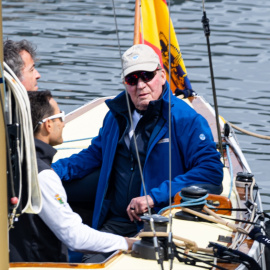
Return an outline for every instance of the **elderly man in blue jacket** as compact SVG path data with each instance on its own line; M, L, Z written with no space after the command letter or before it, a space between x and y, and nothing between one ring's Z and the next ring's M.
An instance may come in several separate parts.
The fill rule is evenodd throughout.
M123 65L122 77L128 94L133 125L130 122L126 97L124 91L112 100L105 101L110 110L104 120L103 126L88 148L68 158L57 161L53 167L63 181L82 177L101 166L101 170L97 189L93 219L93 227L126 236L131 236L137 233L137 224L140 219L140 215L147 211L147 200L150 207L156 211L169 204L169 153L169 94L171 98L171 145L172 159L171 169L172 181L172 197L184 187L197 184L201 186L209 187L211 192L222 193L223 166L207 121L186 103L173 95L166 80L165 70L161 66L159 58L152 48L146 45L140 44L133 46L126 51L122 57ZM144 194L138 161L136 153L134 137L135 137L147 195Z

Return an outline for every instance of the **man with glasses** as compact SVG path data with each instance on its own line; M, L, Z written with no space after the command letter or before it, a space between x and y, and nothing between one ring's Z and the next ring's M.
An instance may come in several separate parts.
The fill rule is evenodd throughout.
M150 46L139 44L131 47L122 56L123 69L122 78L127 91L133 125L130 123L129 110L124 91L112 100L105 101L110 110L104 120L103 126L100 130L99 135L92 140L92 144L86 149L68 158L57 161L53 167L63 181L82 177L101 165L101 170L98 184L93 217L93 227L105 231L127 236L133 235L137 233L141 220L140 215L148 211L148 206L156 212L169 204L169 144L169 95L171 95L171 130L172 162L171 166L172 184L172 197L184 187L196 184L209 187L211 192L222 193L223 166L213 140L211 131L206 120L183 101L173 96L166 81L165 71L162 67L158 56ZM140 170L141 165L147 195L144 194ZM140 166L137 159L137 150L139 154ZM136 137L137 149L135 146L134 133Z
M38 215L28 214L21 215L14 228L10 230L10 262L67 262L67 247L72 250L87 252L91 251L100 252L108 252L120 249L126 250L131 247L134 240L124 238L124 237L97 231L82 223L80 216L72 211L67 201L67 196L60 179L56 173L51 168L51 163L56 151L52 146L58 145L63 142L62 133L64 126L65 113L59 110L57 103L52 97L50 91L36 91L34 92L28 91L31 107L31 112L35 141L38 169L39 173L38 175L39 183L42 195L42 210Z

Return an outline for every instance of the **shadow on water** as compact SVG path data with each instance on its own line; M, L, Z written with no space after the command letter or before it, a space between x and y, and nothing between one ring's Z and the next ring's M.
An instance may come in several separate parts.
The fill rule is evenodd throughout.
M112 7L112 2L108 0L72 0L68 1L62 0L11 0L2 2L3 10L3 27L4 37L16 40L26 38L37 45L40 61L36 64L42 76L39 83L40 89L48 89L52 91L62 109L68 112L95 98L105 96L118 94L123 89L120 78L121 68ZM205 6L210 23L211 33L210 39L219 107L219 113L227 120L247 130L264 135L270 135L270 86L269 79L270 57L270 2L265 0L252 1L246 0L215 0L206 2ZM171 15L191 82L194 90L212 103L212 96L206 43L201 23L202 11L201 0L176 0L171 2ZM259 139L236 132L241 146L263 192L262 197L265 208L269 210L270 198L269 176L270 172L269 160L270 146L269 141ZM122 54L132 43L134 18L134 0L115 0L118 27Z

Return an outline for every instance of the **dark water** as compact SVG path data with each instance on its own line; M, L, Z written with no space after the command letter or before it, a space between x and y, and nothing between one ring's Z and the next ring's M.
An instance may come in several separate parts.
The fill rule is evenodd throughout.
M107 95L115 95L123 89L120 79L120 61L111 0L28 0L22 1L10 0L2 1L3 11L3 27L4 37L16 40L26 38L37 45L40 61L36 64L42 76L39 83L40 89L48 89L52 91L62 109L68 112L93 99ZM210 0L205 5L211 28L211 35L210 39L219 107L219 113L227 120L249 131L270 136L270 82L269 77L270 71L270 0L265 0ZM185 1L181 0L171 1L171 15L191 82L194 89L212 104L211 84L209 74L207 48L201 23L202 11L202 1L196 0ZM263 203L266 210L270 210L270 141L260 139L237 133L240 144L261 189ZM133 32L134 0L117 0L115 2L120 42L122 52L132 45Z

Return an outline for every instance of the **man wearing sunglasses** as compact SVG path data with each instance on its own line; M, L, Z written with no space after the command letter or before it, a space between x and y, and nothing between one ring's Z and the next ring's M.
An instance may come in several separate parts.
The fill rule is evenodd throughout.
M134 240L124 238L124 237L97 231L82 223L80 216L72 211L67 201L67 196L65 190L59 177L51 168L51 162L56 151L52 146L58 145L63 142L62 133L64 126L65 114L59 110L57 103L52 97L50 91L28 91L29 99L30 99L32 119L35 141L38 169L39 173L38 176L42 197L43 206L41 211L38 215L28 214L23 214L15 225L15 228L10 230L10 262L67 262L67 247L72 250L87 252L91 251L100 252L107 252L122 249L126 250L131 247Z
M172 184L172 197L184 187L198 184L209 188L212 193L222 193L223 166L213 140L211 131L206 120L183 101L173 96L166 79L165 71L162 67L158 56L150 46L140 44L132 46L122 56L123 69L122 78L128 94L133 125L130 122L125 92L120 93L115 99L105 102L110 110L106 116L99 135L92 140L92 144L86 149L66 159L59 160L52 166L62 180L69 180L82 177L101 165L101 170L98 184L93 217L93 227L104 231L111 232L127 236L136 234L141 220L140 215L148 211L147 205L156 212L169 204L169 144L169 95L171 95L171 130L172 162L171 166ZM137 157L138 150L147 195L144 194L139 164ZM137 151L135 146L134 133L136 137Z

